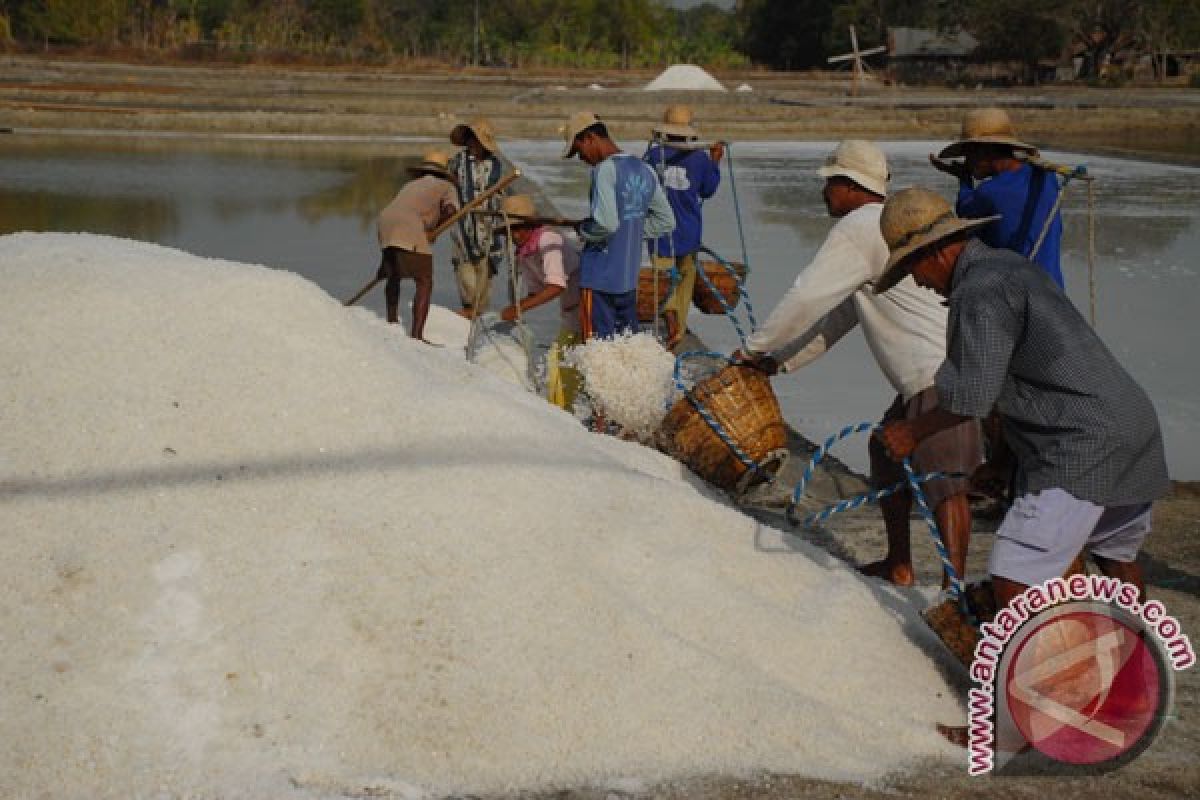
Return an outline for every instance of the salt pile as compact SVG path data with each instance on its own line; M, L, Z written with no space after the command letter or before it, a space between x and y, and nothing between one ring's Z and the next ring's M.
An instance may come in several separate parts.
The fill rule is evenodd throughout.
M669 67L643 88L647 91L691 90L712 91L726 91L725 87L711 75L700 66L686 64L677 64Z
M596 339L568 351L566 362L578 369L584 379L584 390L598 411L625 430L642 439L649 437L659 426L678 394L673 379L675 359L649 332L634 334L622 334L609 339Z
M692 489L677 464L654 451L585 432L570 415L464 361L460 353L419 344L365 310L349 309L296 275L101 236L19 234L0 238L1 410L6 432L0 467L1 592L0 796L298 798L475 794L764 770L866 781L930 755L961 759L932 726L962 715L931 659L904 634L921 635L922 624L899 595L883 595L818 549L789 541Z

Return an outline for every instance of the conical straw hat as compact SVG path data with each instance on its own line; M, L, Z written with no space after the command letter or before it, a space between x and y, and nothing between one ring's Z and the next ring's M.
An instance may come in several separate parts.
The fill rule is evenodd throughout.
M462 123L455 126L450 133L450 141L457 146L465 146L468 131L472 133L489 153L498 153L498 146L493 127L490 121L485 118L480 118L468 123Z
M964 117L960 140L943 149L939 155L940 158L953 158L963 155L967 146L971 144L999 144L1036 154L1037 148L1024 142L1017 138L1015 127L1006 111L999 108L984 108L969 110Z
M686 105L676 104L666 107L664 114L663 122L655 126L652 130L654 134L664 136L677 136L692 139L698 138L698 132L692 125L693 115L690 109Z
M426 152L421 163L408 168L409 172L415 175L428 174L456 182L455 176L448 171L449 156L443 151L435 149Z
M937 193L921 188L911 188L899 191L886 200L881 214L880 228L889 249L890 255L883 275L874 288L876 294L883 293L904 279L912 270L912 258L920 249L960 233L975 230L999 218L995 216L976 219L960 219L946 200Z

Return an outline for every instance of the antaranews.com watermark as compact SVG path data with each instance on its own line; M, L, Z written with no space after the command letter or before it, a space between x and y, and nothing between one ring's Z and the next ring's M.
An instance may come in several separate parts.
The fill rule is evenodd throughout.
M1110 769L1128 762L1145 750L1161 730L1173 702L1174 673L1195 665L1195 653L1178 620L1157 599L1141 604L1137 587L1113 577L1075 575L1028 588L982 627L969 675L977 685L969 690L968 770L970 775L984 775L1032 749L1056 762L1074 768Z

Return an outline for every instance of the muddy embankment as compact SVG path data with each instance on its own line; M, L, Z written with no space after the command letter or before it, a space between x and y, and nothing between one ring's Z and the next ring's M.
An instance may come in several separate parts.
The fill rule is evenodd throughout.
M610 122L618 138L642 138L668 102L688 102L705 134L733 140L786 139L830 140L851 136L885 139L948 139L956 136L964 108L995 103L1011 109L1025 138L1046 146L1133 153L1171 160L1200 161L1200 91L1177 88L1093 89L1071 86L1006 89L950 90L870 84L855 97L848 96L848 81L835 75L736 73L717 75L731 88L745 83L753 92L646 92L641 89L654 75L648 72L426 71L417 73L385 68L295 68L248 66L135 65L8 56L0 58L0 127L19 129L149 130L211 134L285 134L315 136L444 136L455 121L481 115L490 116L502 138L553 138L569 112L591 108Z

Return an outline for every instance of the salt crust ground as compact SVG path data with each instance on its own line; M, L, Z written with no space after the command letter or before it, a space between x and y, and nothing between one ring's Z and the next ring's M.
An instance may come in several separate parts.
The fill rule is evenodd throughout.
M696 490L673 462L648 449L586 433L573 419L444 349L416 344L366 311L347 310L312 284L287 272L201 258L151 245L90 235L20 234L0 237L0 413L6 434L0 460L0 523L6 551L0 570L0 633L6 660L0 675L0 795L8 797L324 797L371 790L404 797L578 785L763 770L869 782L925 756L960 758L932 731L935 719L961 719L961 710L929 657L904 634L921 628L914 615L814 548L793 544Z

